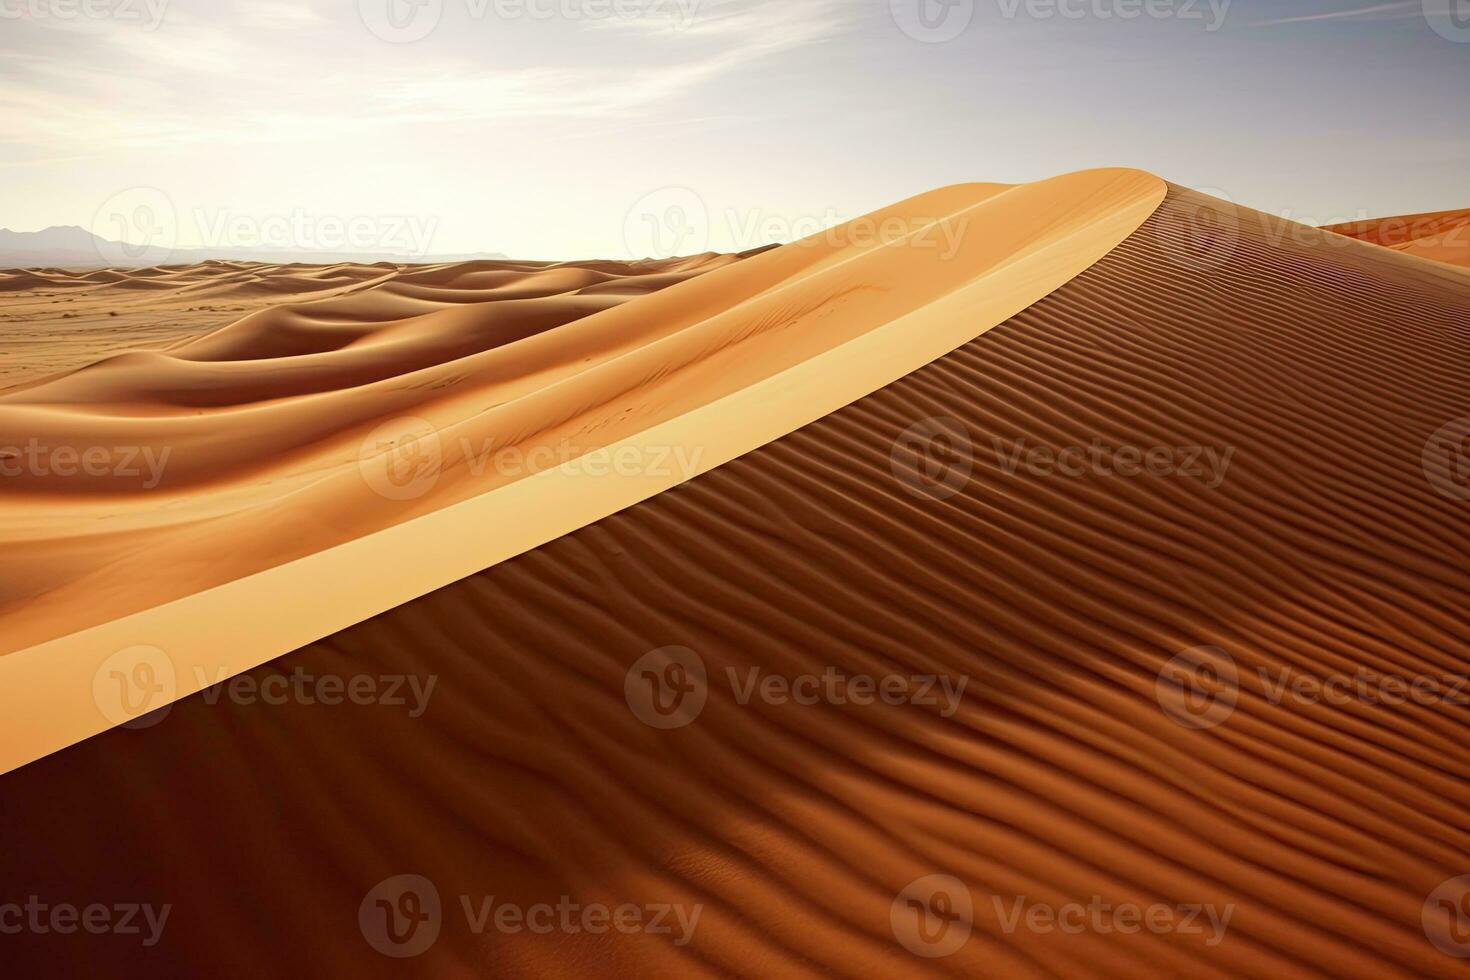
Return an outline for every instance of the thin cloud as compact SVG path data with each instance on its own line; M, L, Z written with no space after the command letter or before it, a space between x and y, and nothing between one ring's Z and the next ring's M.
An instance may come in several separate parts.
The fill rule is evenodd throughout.
M1421 16L1423 11L1422 0L1395 0L1395 2L1382 3L1365 7L1296 16L1253 22L1250 27L1269 27L1314 22L1354 19L1389 20Z
M641 6L624 7L634 15L590 18L582 22L590 29L608 29L635 32L671 40L690 37L764 37L792 46L808 43L844 32L861 18L852 0L785 0L776 4L765 0L645 0Z
M633 32L618 35L618 52L636 54L636 67L590 63L532 68L488 67L477 56L419 48L379 50L385 57L374 63L321 45L323 29L356 43L364 35L355 17L328 23L309 7L297 19L308 30L294 31L276 4L248 13L228 8L206 19L192 12L176 12L157 33L120 29L114 24L92 23L63 36L51 33L0 72L0 143L36 155L215 142L280 142L398 127L538 118L637 119L720 78L749 70L755 63L823 41L855 24L849 0L792 0L777 4L732 0L665 0L658 10L693 12L684 30L666 33ZM119 103L119 91L134 97Z
M306 3L288 3L281 0L257 0L257 2L237 8L243 23L254 27L277 30L291 30L327 24L329 20Z

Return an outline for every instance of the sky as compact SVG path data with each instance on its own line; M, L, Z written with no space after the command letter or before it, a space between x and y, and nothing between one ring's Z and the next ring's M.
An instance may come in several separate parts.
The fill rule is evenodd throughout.
M21 231L78 224L108 238L191 247L292 247L423 253L495 252L540 260L737 250L796 238L942 185L970 181L1022 182L1095 166L1133 166L1234 201L1311 224L1469 206L1470 0L295 0L0 0L0 226Z

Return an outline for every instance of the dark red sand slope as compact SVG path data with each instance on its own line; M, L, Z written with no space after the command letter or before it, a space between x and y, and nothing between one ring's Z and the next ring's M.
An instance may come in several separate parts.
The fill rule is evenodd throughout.
M1470 470L1455 471L1456 420L1470 416L1470 278L1371 246L1266 236L1254 214L1220 215L1206 198L1180 191L1122 247L1060 291L951 356L831 417L672 492L310 647L250 675L412 676L435 687L421 716L406 706L183 702L147 730L116 730L4 778L3 901L173 905L157 944L132 935L0 935L0 959L9 975L264 976L1468 976L1470 942L1455 876L1470 873L1470 726L1462 692L1395 704L1388 678L1441 678L1470 671ZM849 677L936 675L965 688L958 705L842 703L818 687L818 704L740 702L727 678L820 676L830 669ZM695 675L640 659L668 645L694 650L708 675L704 710L686 726L661 730L639 721L650 676L700 692ZM1126 468L1129 450L1161 447L1153 471L1125 477L1067 453L1065 473L1024 452L1095 446ZM1192 700L1170 661L1201 646L1210 666ZM1372 670L1353 696L1323 701L1310 685ZM562 902L537 920L552 932L511 931L517 910ZM929 419L930 449L920 458L903 432ZM593 912L600 905L624 910L621 931ZM428 878L409 891L383 880L406 873ZM1271 696L1283 670L1303 693Z

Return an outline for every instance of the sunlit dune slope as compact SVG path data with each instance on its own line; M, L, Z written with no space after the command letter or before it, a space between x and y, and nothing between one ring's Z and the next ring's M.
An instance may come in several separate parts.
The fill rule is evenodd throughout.
M420 296L422 288L462 288L464 276L398 280L323 304L276 307L165 353L129 354L0 398L0 446L27 437L51 448L142 447L137 458L161 463L131 476L59 476L19 468L0 504L0 538L16 560L0 596L0 651L0 691L12 691L17 732L0 761L13 765L107 726L90 684L112 653L143 644L166 651L179 677L237 672L629 506L818 419L964 344L1081 272L1135 229L1163 198L1163 182L1134 170L1089 171L1028 185L963 184L919 196L807 240L743 259L710 256L659 271L660 289L633 302L606 263L475 281L506 294L499 302L443 306Z
M1388 247L1406 254L1470 268L1470 209L1448 211L1372 219L1329 226L1327 230L1363 241Z
M222 540L199 522L223 513L252 512L264 533L271 519L261 508L282 504L320 464L308 454L322 431L338 428L332 421L312 417L332 409L314 397L411 374L419 365L440 365L562 325L739 260L711 254L694 259L579 265L486 261L431 267L335 267L316 270L316 277L337 291L326 298L272 305L215 331L160 351L128 351L77 370L0 394L0 442L8 465L0 492L0 536L33 559L26 570L14 569L0 585L6 608L30 600L107 559L135 554L145 562L175 532L194 542L170 553L178 562L211 562ZM159 273L170 279L218 291L308 277L312 270L208 263ZM52 453L68 448L107 456L94 472L50 463ZM270 486L289 452L306 475L290 486ZM170 585L151 572L165 594L199 588L193 572L181 568ZM117 601L139 607L154 600L125 584ZM107 286L91 293L99 309L116 298ZM261 564L246 556L238 565L254 571ZM150 307L154 315L169 316L168 307ZM63 626L80 625L66 612ZM287 552L308 551L286 541ZM361 288L336 289L352 280ZM338 527L319 536L343 535Z
M1465 967L1426 938L1425 900L1443 880L1470 870L1465 707L1453 704L1273 703L1263 679L1453 675L1469 671L1470 527L1454 471L1425 464L1425 443L1450 420L1470 415L1470 298L1460 273L1308 229L1282 239L1257 216L1178 189L1153 217L1101 261L991 332L852 405L685 485L322 641L251 674L434 678L436 692L417 716L404 705L245 704L191 697L144 731L115 730L8 776L3 879L19 893L120 895L180 903L162 943L122 966L135 975L286 972L525 976L1464 977ZM693 941L675 946L670 935L470 932L460 901L700 904ZM728 675L792 678L831 670L850 676L936 675L968 683L958 705L741 702ZM439 937L414 960L389 960L369 947L357 915L381 880L408 872L429 878L444 902ZM630 710L628 676L650 651L674 645L695 652L708 672L708 703L685 728L655 730ZM1191 932L1008 929L1015 903L1231 908L1223 937L1201 915ZM949 956L922 959L901 945L894 902L912 882L938 873L960 880L974 904L937 924L974 930ZM1207 646L1238 670L1238 700L1223 719L1172 697L1158 679L1181 652ZM1015 453L1094 446L1169 449L1176 471L1068 473L1014 464ZM110 937L20 937L15 966L80 962Z

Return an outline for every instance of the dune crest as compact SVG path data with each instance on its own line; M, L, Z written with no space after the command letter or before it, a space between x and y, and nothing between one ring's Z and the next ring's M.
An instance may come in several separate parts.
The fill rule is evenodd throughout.
M815 237L742 260L709 255L664 271L664 287L631 303L608 263L464 282L488 267L429 282L399 281L322 304L273 308L164 353L125 355L0 398L0 445L22 433L80 454L102 434L164 464L134 477L65 478L33 471L9 481L0 513L0 538L27 562L0 601L0 706L13 729L0 764L6 770L117 723L99 705L92 681L121 650L162 650L180 698L202 687L194 677L227 677L613 513L792 432L943 356L1055 290L1104 256L1151 215L1166 194L1163 182L1135 170L1086 171L1028 185L964 184L925 194ZM427 308L419 288L507 290L495 304Z

